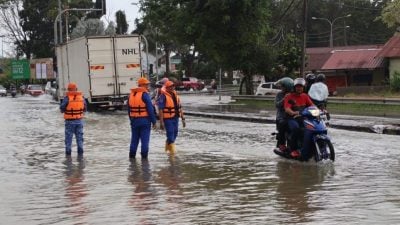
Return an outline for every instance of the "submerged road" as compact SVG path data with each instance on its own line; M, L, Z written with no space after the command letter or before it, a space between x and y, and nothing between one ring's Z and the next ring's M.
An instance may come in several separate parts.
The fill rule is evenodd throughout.
M127 158L130 139L130 128L126 113L87 113L85 122L85 154L83 159L78 159L74 148L72 160L64 157L64 123L57 104L52 104L49 96L32 97L22 96L16 98L0 98L0 142L2 146L0 153L0 224L243 224L281 224L285 223L320 224L394 224L400 221L400 140L397 136L329 129L336 151L336 162L322 164L294 162L280 158L271 152L276 142L270 134L276 129L273 124L252 123L194 117L187 117L187 128L182 129L177 140L177 154L173 158L164 152L164 134L154 130L151 137L149 161L138 159L131 161Z

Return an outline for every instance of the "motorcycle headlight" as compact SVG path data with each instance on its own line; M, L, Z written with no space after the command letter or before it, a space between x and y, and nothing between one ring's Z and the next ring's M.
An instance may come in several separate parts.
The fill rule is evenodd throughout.
M315 117L318 117L320 114L320 110L318 109L313 109L309 110L310 114Z

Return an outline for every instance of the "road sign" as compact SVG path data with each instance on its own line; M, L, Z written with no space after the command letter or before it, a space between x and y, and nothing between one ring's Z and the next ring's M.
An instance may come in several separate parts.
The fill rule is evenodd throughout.
M23 60L12 60L11 64L12 76L13 79L30 79L30 70L29 61L25 59Z

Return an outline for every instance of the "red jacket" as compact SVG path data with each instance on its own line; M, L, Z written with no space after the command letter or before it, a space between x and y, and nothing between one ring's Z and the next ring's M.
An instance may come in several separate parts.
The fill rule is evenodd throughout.
M300 95L296 93L291 93L287 95L286 95L284 99L284 105L285 111L288 107L289 108L294 111L300 111L306 107L314 105L312 101L308 95L304 93L301 93Z

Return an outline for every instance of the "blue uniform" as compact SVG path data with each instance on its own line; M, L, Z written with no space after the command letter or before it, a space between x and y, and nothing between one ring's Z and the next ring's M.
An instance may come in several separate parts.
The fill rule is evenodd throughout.
M178 135L179 119L179 114L177 113L176 112L175 117L166 119L164 119L164 124L166 132L167 140L167 144L175 143L175 141ZM159 98L158 105L160 111L164 109L166 104L166 97L163 93Z
M131 138L130 151L129 155L131 158L135 157L137 150L138 145L140 139L141 143L141 154L142 158L147 158L149 150L149 145L151 129L151 124L156 124L156 118L153 105L152 104L150 96L147 92L143 92L142 99L146 106L146 110L149 116L145 117L130 117L131 133ZM130 107L128 107L128 116L131 112ZM128 101L129 103L129 98Z
M77 144L78 154L83 154L83 124L84 126L82 119L74 119L72 120L65 120L65 152L68 156L69 155L71 154L72 144L73 135L75 134ZM69 100L67 96L65 96L60 105L60 110L63 114L64 113L69 103ZM86 101L84 101L84 111L86 111L87 107Z

